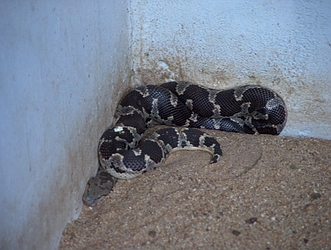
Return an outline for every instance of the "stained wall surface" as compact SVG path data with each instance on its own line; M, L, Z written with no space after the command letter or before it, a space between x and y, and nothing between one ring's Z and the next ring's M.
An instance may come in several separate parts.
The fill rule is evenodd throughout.
M0 58L0 139L1 143L0 158L0 208L0 249L57 249L62 232L68 221L77 218L82 208L81 198L87 181L97 170L97 161L96 148L98 140L106 125L111 123L113 114L112 102L117 103L118 99L116 94L126 89L129 81L128 53L129 43L127 1L91 1L87 2L75 1L15 1L9 0L0 2L0 31L1 37Z
M67 221L77 218L82 206L81 198L87 179L96 172L97 165L96 146L103 129L112 122L113 112L120 97L128 86L147 83L156 84L169 80L186 80L217 88L224 88L242 84L260 84L273 88L283 96L288 106L289 120L283 135L320 137L330 139L331 95L330 81L331 61L331 2L326 0L318 1L268 1L264 0L246 1L174 1L102 0L90 2L62 1L5 1L0 4L1 51L0 56L0 146L0 187L2 191L0 198L1 209L0 249L56 249L62 232Z
M330 122L331 112L331 48L331 2L327 0L315 1L299 0L283 1L256 0L252 1L228 0L216 1L212 0L200 1L142 1L132 0L131 7L132 13L132 37L134 65L133 70L134 74L133 81L138 83L158 83L170 80L182 80L189 81L220 89L243 84L259 84L273 88L283 96L287 104L289 113L287 126L281 135L317 137L331 139L331 126Z

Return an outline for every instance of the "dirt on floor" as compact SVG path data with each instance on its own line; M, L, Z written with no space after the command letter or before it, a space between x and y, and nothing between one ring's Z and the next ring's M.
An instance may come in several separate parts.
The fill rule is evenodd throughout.
M223 152L223 158L217 164L208 164L211 155L203 151L178 151L171 154L164 165L157 169L134 179L118 181L113 191L93 208L85 206L78 220L69 223L63 234L59 249L239 249L331 249L331 141L308 138L301 139L266 135L246 135L213 131L207 131L220 141Z

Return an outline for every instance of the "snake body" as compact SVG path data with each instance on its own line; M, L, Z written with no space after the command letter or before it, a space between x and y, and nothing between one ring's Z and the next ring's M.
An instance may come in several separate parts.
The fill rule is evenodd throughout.
M105 173L111 174L108 177L112 186L117 178L132 178L157 167L165 161L167 155L174 150L183 149L204 149L212 154L211 164L217 162L222 154L220 144L212 137L196 128L202 128L252 134L267 134L278 135L284 127L287 119L287 110L283 100L274 90L257 85L247 85L224 90L211 89L188 82L168 82L158 86L152 85L140 86L129 91L119 103L115 117L115 125L107 129L100 138L98 149L99 160L102 171L97 172L103 173L103 182L105 183ZM91 179L82 199L85 203L91 205L96 204L100 192L94 190L98 188L96 176ZM144 139L144 133L147 128L156 124L163 124L171 127L158 130Z

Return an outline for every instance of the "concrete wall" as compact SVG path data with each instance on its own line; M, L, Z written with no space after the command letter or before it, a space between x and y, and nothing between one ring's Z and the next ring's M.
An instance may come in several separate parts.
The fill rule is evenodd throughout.
M0 249L56 249L63 229L68 221L76 218L81 210L81 198L87 179L96 172L97 164L96 148L98 140L105 127L111 123L114 109L119 98L128 86L145 83L157 84L169 80L187 80L217 88L221 88L250 83L258 83L271 87L279 92L288 104L289 120L283 135L320 137L330 139L331 95L330 81L331 63L331 2L326 0L318 1L261 1L224 1L155 1L121 0L78 1L7 0L0 3L1 58L0 63L0 136L0 188L2 192L0 199Z
M57 249L62 232L68 221L77 218L82 206L81 198L88 178L97 171L97 161L96 148L98 140L106 125L112 121L113 111L110 107L116 105L118 98L112 93L120 93L127 88L130 73L129 62L128 2L119 0L110 2L106 0L92 1L32 1L9 0L0 2L0 31L1 37L0 58L0 139L1 143L0 158L0 208L0 249Z
M252 1L230 0L217 1L213 0L197 1L144 1L132 0L131 7L133 13L132 18L134 71L133 81L137 83L159 83L169 80L186 80L220 89L242 84L260 84L273 88L283 96L287 104L289 114L288 123L282 135L317 137L331 139L331 104L331 27L331 1L325 0L318 1L298 0L284 1L256 0Z

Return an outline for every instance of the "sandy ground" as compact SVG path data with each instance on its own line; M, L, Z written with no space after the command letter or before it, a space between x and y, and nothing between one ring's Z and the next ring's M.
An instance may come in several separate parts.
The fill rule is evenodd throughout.
M202 151L179 151L172 153L162 167L134 179L118 181L114 190L95 207L84 207L79 219L68 224L61 241L59 249L271 249L331 249L331 141L315 139L305 139L260 135L261 136L235 134L216 131L207 131L221 142L224 155L219 163L209 165L210 154Z

